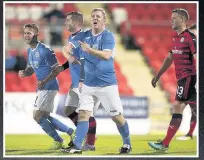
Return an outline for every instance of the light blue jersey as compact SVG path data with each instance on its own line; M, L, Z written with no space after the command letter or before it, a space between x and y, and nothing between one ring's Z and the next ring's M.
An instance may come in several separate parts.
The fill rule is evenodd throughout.
M73 34L69 37L68 42L69 43L70 43L75 47L72 49L72 53L74 57L75 56L79 61L80 59L80 48L77 44L77 46L75 45L77 41L80 41L78 40L82 41L84 37L84 33L85 32L81 31L80 32ZM72 87L74 88L78 88L78 86L80 78L80 67L82 67L78 64L75 64L69 63L69 67L71 75L72 81Z
M114 67L114 61L113 56L108 60L104 60L100 58L85 52L83 52L83 54L85 61L84 69L85 75L84 84L88 86L97 87L95 86L101 87L106 86L118 84L117 83ZM106 29L103 32L97 35L93 35L91 31L91 30L84 32L84 37L83 42L86 42L91 48L102 51L109 50L113 51L115 46L115 43L114 36L111 32ZM74 46L79 46L78 42L76 40Z
M44 44L40 42L39 41L35 49L29 48L28 51L28 65L32 67L36 75L38 81L40 81L46 78L51 72L54 66L58 65L58 62L55 56L55 54L53 50ZM58 90L59 88L56 78L47 83L43 89L44 90Z

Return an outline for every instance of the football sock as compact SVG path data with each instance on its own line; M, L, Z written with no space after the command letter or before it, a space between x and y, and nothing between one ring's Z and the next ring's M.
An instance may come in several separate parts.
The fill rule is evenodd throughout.
M180 126L182 119L182 114L174 114L173 113L172 118L169 125L168 129L167 134L163 141L162 142L164 146L165 144L166 148L169 144L172 138L173 138L177 131Z
M127 120L123 126L121 126L117 125L118 130L121 135L123 140L123 144L127 144L131 146L130 139L129 127L127 122Z
M75 110L73 113L68 116L73 122L75 125L76 126L77 126L78 114Z
M78 121L77 127L73 143L74 143L77 148L79 149L83 148L81 147L82 145L82 143L85 138L85 137L87 134L89 126L89 122L87 121Z
M46 119L48 118L42 117L41 118L39 122L39 124L46 133L56 141L61 142L63 142L63 139L61 138L53 127L51 123Z
M74 130L71 128L70 128L55 118L51 116L48 116L48 119L56 130L60 130L58 131L64 132L70 135L72 134Z
M94 117L90 117L89 120L89 127L88 132L86 138L86 142L85 143L90 145L94 145L95 143L96 129L96 121Z

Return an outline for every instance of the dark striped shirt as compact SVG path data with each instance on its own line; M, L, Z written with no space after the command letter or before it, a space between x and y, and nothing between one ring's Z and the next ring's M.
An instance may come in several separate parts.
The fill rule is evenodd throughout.
M196 74L196 70L195 61L193 55L194 54L196 53L196 38L194 34L187 29L178 35L176 32L174 36L173 36L171 48L170 52L173 54L173 60L175 65L176 77L178 79L184 78L190 76L190 75L194 75Z

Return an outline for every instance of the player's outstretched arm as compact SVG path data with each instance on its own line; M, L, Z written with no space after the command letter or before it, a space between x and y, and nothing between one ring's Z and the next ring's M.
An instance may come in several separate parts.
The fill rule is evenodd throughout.
M112 55L112 51L110 50L103 51L94 49L90 47L87 43L82 43L84 42L79 41L79 45L80 44L83 51L98 57L104 60L109 60Z
M165 59L163 62L163 63L159 71L155 77L153 78L151 82L153 87L156 87L156 84L157 82L165 71L169 68L173 61L173 57L171 52L169 52L169 54Z
M33 68L31 66L27 66L25 70L20 70L18 74L19 76L19 77L23 78L26 77L31 76L34 72Z
M60 66L62 65L59 65L55 67L51 72L44 80L40 81L38 81L37 87L38 89L42 89L45 85L46 83L53 79L57 77L59 73L65 70L63 66L64 65Z

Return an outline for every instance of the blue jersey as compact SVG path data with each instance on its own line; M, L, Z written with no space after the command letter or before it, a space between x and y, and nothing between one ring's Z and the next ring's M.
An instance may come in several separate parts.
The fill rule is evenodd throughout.
M33 69L36 75L38 81L40 81L46 78L51 72L54 66L58 65L58 62L55 56L55 54L53 50L44 44L40 42L39 41L35 49L29 48L28 51L28 66L31 66ZM44 90L58 90L59 88L56 78L47 83L43 89Z
M72 44L75 47L72 50L72 55L76 57L79 61L80 59L80 49L79 45L76 45L76 42L80 41L78 40L82 41L84 37L84 32L82 31L79 32L71 35L68 40L68 43ZM69 63L69 65L72 81L72 87L74 88L78 88L78 84L80 79L80 68L81 66L79 64L75 64Z
M108 60L104 60L100 58L85 52L82 52L85 60L84 69L85 74L84 83L85 85L94 87L98 86L101 87L106 86L113 85L117 84L116 76L114 68L114 63L113 54L112 57ZM113 51L115 46L115 41L114 36L111 32L106 29L104 31L97 35L93 35L91 31L91 30L85 32L83 41L87 43L91 48L102 51L109 50ZM76 42L75 46L80 45Z

